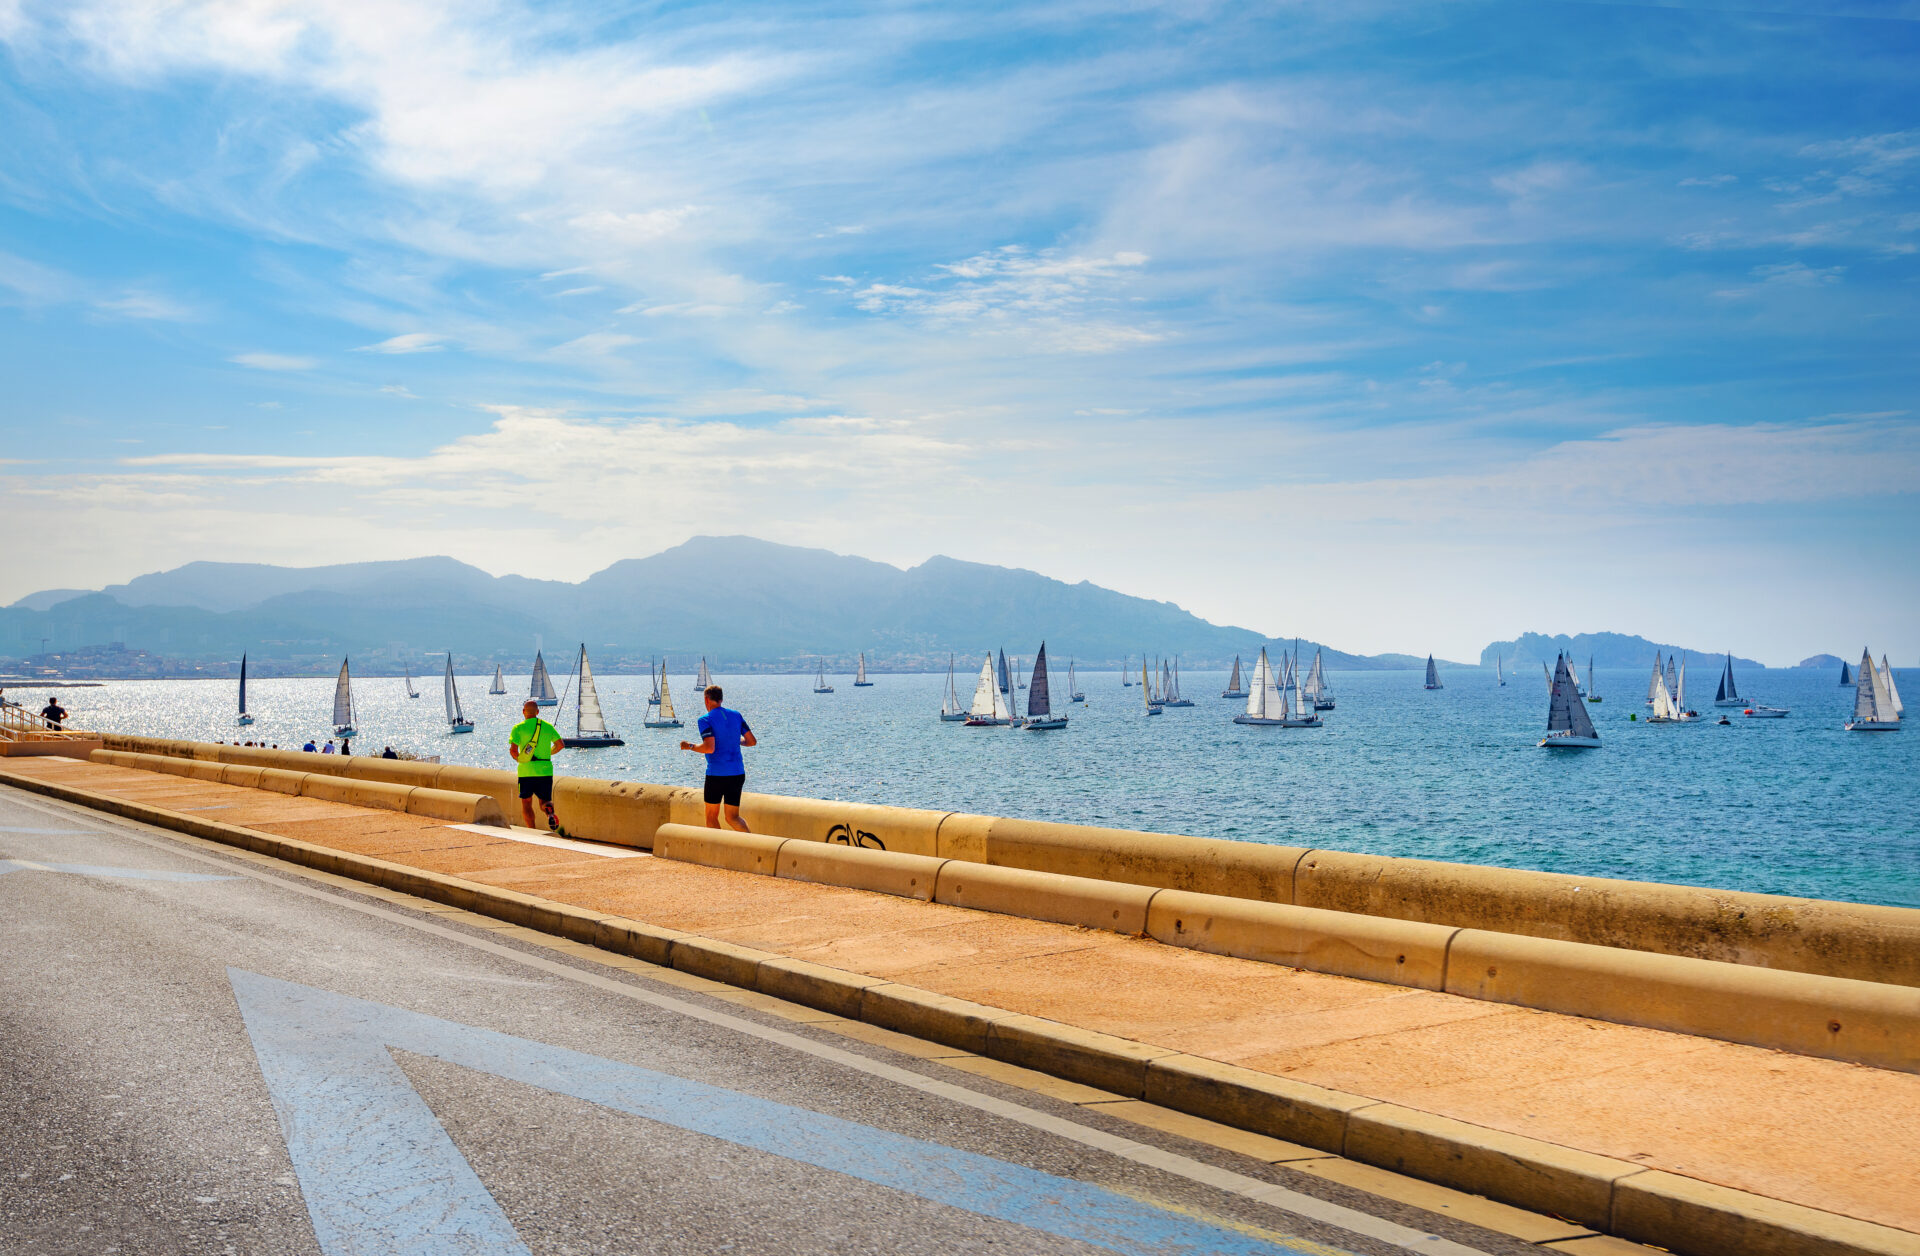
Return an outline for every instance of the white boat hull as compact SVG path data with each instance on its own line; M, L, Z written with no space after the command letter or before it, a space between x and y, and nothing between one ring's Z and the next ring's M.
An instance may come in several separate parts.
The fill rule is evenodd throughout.
M938 718L944 722L962 722L968 720L970 716L965 712L952 713L942 712Z
M1850 731L1875 732L1880 731L1899 731L1901 727L1900 721L1857 721L1849 722L1844 725L1844 731Z
M1272 719L1241 714L1234 717L1233 723L1243 725L1269 727L1278 727L1285 726L1287 722L1279 719Z
M1557 749L1583 749L1600 748L1601 743L1598 737L1584 737L1567 734L1549 734L1539 742L1539 747Z
M682 721L676 719L665 721L649 720L643 722L644 727L658 729L680 728L685 726Z
M551 698L549 699L534 699L538 707L543 708L550 708L558 705L558 698Z
M1698 714L1685 714L1673 717L1649 716L1645 722L1651 724L1684 724L1698 722L1699 718Z
M474 729L474 725L469 722L452 722L449 730L451 734L473 733Z
M1789 713L1789 709L1756 706L1745 710L1744 715L1748 718L1771 719L1778 719L1786 717Z

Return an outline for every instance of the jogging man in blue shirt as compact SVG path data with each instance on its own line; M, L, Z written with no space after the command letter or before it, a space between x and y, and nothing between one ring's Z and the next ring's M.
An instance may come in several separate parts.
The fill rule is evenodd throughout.
M744 786L744 762L740 752L742 746L751 747L757 744L756 736L739 713L722 705L723 691L719 685L711 685L704 692L707 714L700 718L697 727L703 738L699 743L681 741L681 750L698 752L707 756L704 796L707 828L721 828L720 811L724 803L728 826L742 832L750 831L740 814L739 806Z

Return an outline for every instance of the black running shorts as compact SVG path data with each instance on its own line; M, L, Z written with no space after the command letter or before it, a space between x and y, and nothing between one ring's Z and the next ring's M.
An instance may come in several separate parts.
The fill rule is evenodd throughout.
M725 776L709 775L705 777L704 796L705 802L710 805L722 803L738 808L744 787L744 773Z
M550 802L552 798L554 777L550 776L522 776L518 778L519 784L519 797L523 799L534 797Z

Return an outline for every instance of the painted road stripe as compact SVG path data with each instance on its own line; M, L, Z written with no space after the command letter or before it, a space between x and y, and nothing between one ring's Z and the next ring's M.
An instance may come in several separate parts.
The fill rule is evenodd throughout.
M1424 1256L1485 1256L1479 1249L1362 1211L1150 1145L783 1029L776 1028L661 991L639 967L629 970L643 985L493 941L470 930L450 927L421 916L442 906L423 899L408 899L408 910L398 911L345 896L325 874L287 861L254 854L155 826L98 814L76 803L42 798L0 786L14 806L52 816L96 817L118 837L215 867L234 868L250 879L494 956L503 961L692 1018L996 1116L1102 1152ZM630 963L610 953L595 963Z
M98 836L97 831L88 829L62 828L43 828L0 826L0 833L39 835L79 835Z
M453 824L446 827L493 838L574 851L612 858L651 858L650 853L546 835L530 830L471 824Z
M1089 1183L677 1076L231 968L229 977L274 1103L323 1252L335 1256L379 1250L426 1256L460 1253L528 1253L504 1214L389 1054L396 1047L898 1190L970 1212L1134 1256L1320 1256L1325 1246L1269 1240L1208 1223Z
M0 874L18 871L45 871L106 878L156 880L178 882L198 882L236 880L240 877L157 870L124 868L6 859L0 859Z

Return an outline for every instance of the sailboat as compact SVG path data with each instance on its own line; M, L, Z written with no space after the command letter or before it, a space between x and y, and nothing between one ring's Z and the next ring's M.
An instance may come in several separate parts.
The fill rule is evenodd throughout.
M665 671L665 661L663 657L657 670L650 660L650 670L651 692L646 704L650 707L658 707L661 701L660 684L660 675Z
M447 656L443 687L446 714L451 734L471 733L474 729L473 723L464 716L458 695L452 658L450 651Z
M343 663L337 678L333 707L333 721L335 735L342 738L350 738L356 735L349 668L349 661L343 657Z
M1650 678L1645 704L1650 707L1654 704L1656 690L1662 681L1663 671L1661 652L1657 650L1652 674Z
M407 694L410 699L416 699L421 696L415 687L411 678L410 667L403 668L405 684Z
M1874 662L1869 651L1863 651L1863 656L1856 672L1856 696L1852 719L1843 726L1846 731L1899 731L1901 724L1901 711L1890 670L1884 671Z
M1222 699L1244 699L1247 695L1243 687L1240 656L1236 655L1229 680L1227 686L1220 695Z
M1069 691L1069 702L1085 704L1085 695L1078 686L1074 660L1070 659L1068 683Z
M1855 683L1850 673L1848 664L1843 660L1841 673L1838 683L1839 687L1848 687Z
M1729 651L1726 656L1714 703L1715 707L1741 707L1745 704L1738 694L1731 666L1731 656Z
M1444 688L1439 678L1434 658L1430 653L1426 666L1426 674L1424 688L1428 690L1438 690Z
M964 725L971 727L1005 726L1010 722L1011 712L998 685L993 654L986 656L976 684L976 688Z
M1901 728L1901 711L1897 694L1893 688L1893 671L1882 672L1871 651L1860 651L1860 664L1853 683L1853 717L1844 725L1848 732L1899 732Z
M1010 693L1012 689L1012 681L1004 649L1000 649L999 656L997 683L999 691L1003 693Z
M1505 687L1507 684L1503 669L1503 661L1500 655L1496 655L1496 672L1497 682L1499 687Z
M867 679L867 670L864 652L860 652L856 676L853 682L854 687L871 687L873 683Z
M1314 713L1310 699L1304 699L1300 684L1297 646L1293 657L1288 661L1286 680L1284 687L1285 705L1282 726L1290 728L1321 728L1324 722Z
M702 655L696 679L696 689L702 693L713 683L706 659Z
M1038 652L1028 688L1027 711L1024 727L1030 731L1043 731L1063 729L1069 724L1067 715L1053 713L1050 698L1050 679L1047 669L1046 647L1043 640Z
M1589 715L1577 692L1570 666L1563 652L1557 660L1552 682L1547 733L1538 744L1542 747L1558 749L1583 748L1598 748L1602 745Z
M960 704L955 683L953 657L950 653L949 669L946 686L946 692L939 718L944 722L954 722L963 721L968 718L968 710Z
M832 694L835 688L827 683L824 671L824 661L822 658L817 665L816 683L812 690L816 694Z
M503 695L507 692L504 680L503 669L501 665L497 664L494 678L488 692L492 695Z
M677 717L671 696L666 664L663 659L657 678L660 699L657 711L653 713L653 717L642 721L645 728L681 728L684 724Z
M1667 656L1665 679L1669 692L1677 697L1680 687L1676 672L1676 656Z
M1123 687L1132 687L1134 683L1131 678L1130 669L1130 656L1123 656L1123 662L1120 671L1120 679Z
M555 691L541 652L537 650L530 683L530 696L539 707L552 707L558 705L558 697Z
M1676 687L1670 691L1664 677L1657 677L1652 714L1648 717L1650 723L1688 723L1698 721L1698 712L1686 709L1684 691L1685 669L1683 660L1678 669ZM1667 661L1670 665L1674 661L1670 656Z
M624 746L624 741L610 732L607 727L588 659L582 642L578 659L579 690L576 717L576 737L567 739L566 746L589 748ZM451 669L448 680L451 686Z
M254 724L254 717L248 712L246 690L247 668L247 657L244 652L239 676L238 695L238 716L237 723L242 726Z
M1234 717L1235 724L1262 726L1282 726L1289 715L1286 696L1270 664L1266 650L1263 646L1254 667L1245 712Z
M1143 698L1148 716L1157 716L1163 714L1163 707L1156 699L1153 687L1150 681L1147 668L1146 658L1143 652L1140 685L1143 691Z
M1885 679L1888 691L1892 701L1893 710L1896 718L1903 718L1904 708L1894 680L1893 672L1889 665L1887 655L1883 653L1880 665L1881 673Z
M1604 700L1595 692L1594 681L1594 665L1592 656L1590 655L1589 662L1587 684L1584 694L1587 702L1598 703Z
M1163 705L1177 707L1194 707L1193 701L1184 698L1181 691L1178 668L1178 660L1176 656L1172 664L1170 675L1169 689L1166 695Z
M1308 678L1309 689L1302 689L1309 694L1314 711L1335 710L1336 704L1323 668L1322 650L1317 646L1315 660Z

